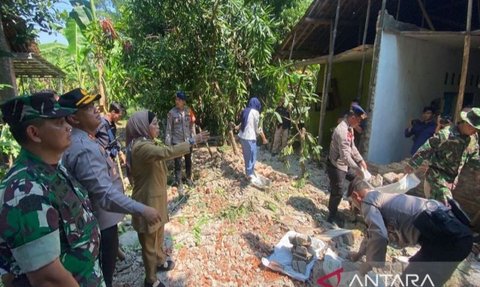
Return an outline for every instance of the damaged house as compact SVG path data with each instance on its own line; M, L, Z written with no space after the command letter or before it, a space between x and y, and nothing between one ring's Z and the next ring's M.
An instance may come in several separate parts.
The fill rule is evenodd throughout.
M410 120L420 117L424 106L435 104L442 116L449 116L456 121L462 108L468 106L480 106L480 2L471 0L315 0L284 40L276 54L276 59L292 59L298 68L307 65L320 64L316 91L323 101L314 107L308 128L313 134L317 135L323 147L328 147L332 132L339 118L349 107L352 100L359 99L360 104L367 109L369 116L359 147L364 156L370 163L383 164L399 161L408 156L412 141L404 136L404 131ZM475 230L480 232L480 185L480 173L467 164L462 171L453 194L471 218Z
M366 131L362 135L360 147L366 158L372 163L385 164L401 160L408 156L412 141L404 137L403 132L409 121L419 117L424 106L435 104L443 116L455 117L463 106L480 106L480 29L480 13L478 1L464 0L315 0L303 17L286 37L276 55L277 59L290 59L295 61L297 67L319 63L321 67L318 77L317 94L324 100L323 94L328 94L328 99L315 106L309 126L311 132L318 135L323 146L328 146L332 131L340 115L347 110L352 100L359 98L361 103L369 112Z

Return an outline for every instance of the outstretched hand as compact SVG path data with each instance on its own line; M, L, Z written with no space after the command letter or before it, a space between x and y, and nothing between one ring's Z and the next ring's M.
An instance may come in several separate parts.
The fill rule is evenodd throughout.
M203 131L201 132L196 134L194 137L195 144L196 144L208 141L210 134L210 132L208 131Z

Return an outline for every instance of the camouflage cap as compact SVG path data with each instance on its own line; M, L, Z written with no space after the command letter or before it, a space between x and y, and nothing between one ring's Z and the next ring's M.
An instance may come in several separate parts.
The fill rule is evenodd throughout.
M41 118L46 119L61 118L74 113L77 109L63 108L48 94L38 94L34 96L28 96L16 97L5 102L1 105L1 109L3 117L3 121L7 123L11 126L14 126L30 120Z
M460 114L461 119L468 123L472 126L478 130L480 130L480 108L476 107L471 109L470 109L467 111L462 111Z
M83 107L100 98L99 94L95 95L91 95L87 93L87 91L81 88L77 88L75 89L70 91L60 96L59 101L58 99L59 104L63 107L74 108L79 108Z

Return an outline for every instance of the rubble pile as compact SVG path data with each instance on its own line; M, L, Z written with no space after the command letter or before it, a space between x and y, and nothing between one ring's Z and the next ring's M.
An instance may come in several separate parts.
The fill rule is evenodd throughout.
M324 241L338 256L346 258L348 252L357 250L363 237L364 223L350 211L349 203L343 200L338 209L346 216L345 231L335 231L330 223L326 222L328 195L327 191L328 179L323 169L316 163L311 162L306 165L310 176L307 180L300 180L296 177L300 172L298 161L292 155L289 169L277 158L262 150L259 152L256 173L271 180L271 187L263 191L251 186L244 174L244 167L241 155L235 155L229 147L212 148L212 157L206 148L197 149L193 157L193 172L197 187L188 189L186 197L179 197L174 187L168 189L170 221L166 226L166 250L176 262L175 269L167 273L158 273L160 279L167 286L317 286L316 281L323 273L322 260L316 261L309 280L304 283L264 267L261 262L261 258L270 256L276 243L290 230ZM142 286L144 275L139 243L127 216L121 228L120 240L126 255L126 259L118 263L113 286ZM394 256L407 255L402 251L389 249L388 260L393 260ZM391 171L384 169L380 176L384 182L396 176L382 176ZM304 259L309 259L303 250Z

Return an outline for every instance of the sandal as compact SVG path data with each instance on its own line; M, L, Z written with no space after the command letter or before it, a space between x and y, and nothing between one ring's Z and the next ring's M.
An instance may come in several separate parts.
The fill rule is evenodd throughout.
M157 271L165 272L174 269L175 265L175 262L171 260L166 260L164 264L159 266L157 266Z

